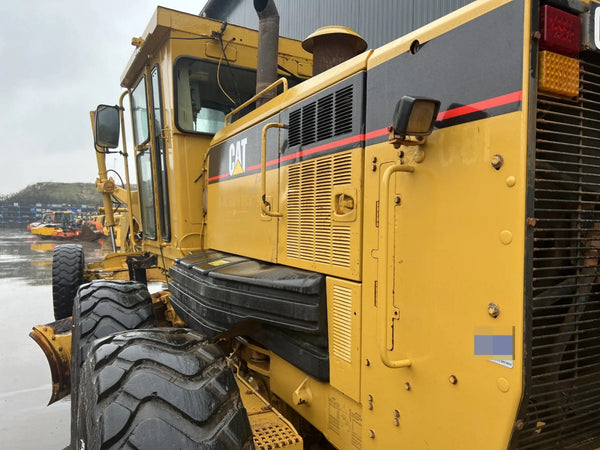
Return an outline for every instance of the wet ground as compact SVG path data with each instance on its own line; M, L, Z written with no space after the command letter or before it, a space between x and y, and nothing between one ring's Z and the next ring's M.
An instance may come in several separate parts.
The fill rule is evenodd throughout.
M0 449L64 449L69 444L70 410L70 399L66 398L50 406L46 406L51 395L51 380L50 371L44 354L28 335L33 325L53 322L51 277L53 248L61 242L40 240L23 231L0 229L0 290L2 323L0 333ZM103 251L109 251L108 242L81 242L84 247L86 263L102 259Z

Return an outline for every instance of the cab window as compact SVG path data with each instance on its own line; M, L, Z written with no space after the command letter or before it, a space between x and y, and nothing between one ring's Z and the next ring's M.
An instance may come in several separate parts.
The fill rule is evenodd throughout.
M152 240L156 239L156 223L155 212L154 193L152 175L152 162L150 149L146 148L140 152L137 156L138 184L140 199L141 214L143 233L144 237Z
M255 94L256 82L256 71L228 65L224 63L218 64L214 62L184 57L177 60L174 66L176 110L176 123L179 130L186 132L209 134L214 134L224 126L224 120L227 113L250 98Z
M138 83L132 92L130 97L131 105L132 122L133 126L134 142L136 146L146 143L149 139L148 108L147 101L145 76L143 76Z

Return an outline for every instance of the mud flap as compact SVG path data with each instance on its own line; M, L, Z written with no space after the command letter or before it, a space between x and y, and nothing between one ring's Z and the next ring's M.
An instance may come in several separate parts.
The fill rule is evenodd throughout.
M43 325L37 325L33 327L33 331L29 335L41 348L45 354L50 367L52 379L52 394L48 405L53 403L68 395L70 391L71 351L71 342L72 316L58 321Z

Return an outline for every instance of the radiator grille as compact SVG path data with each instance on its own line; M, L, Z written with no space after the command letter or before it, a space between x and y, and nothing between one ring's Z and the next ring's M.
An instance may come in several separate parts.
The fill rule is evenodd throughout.
M351 183L351 153L343 153L307 161L291 166L289 170L288 179L287 220L287 244L286 255L292 258L337 266L346 268L350 266L350 226L332 225L332 187Z
M593 448L600 446L600 131L600 58L596 55L585 55L581 62L580 96L575 100L565 100L538 94L535 166L533 256L531 295L526 299L531 319L528 352L531 358L530 372L526 380L526 406L523 430L518 433L516 446L520 448Z
M290 147L301 145L305 146L351 132L353 121L353 85L349 85L290 112L289 123L288 141Z

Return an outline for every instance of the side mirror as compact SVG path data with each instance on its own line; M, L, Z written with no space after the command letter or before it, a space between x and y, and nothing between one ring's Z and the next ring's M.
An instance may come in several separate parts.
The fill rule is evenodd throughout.
M120 128L120 111L118 106L99 105L96 110L95 115L95 144L99 147L112 149L117 148L119 144Z
M398 102L394 112L392 125L394 130L395 135L404 137L411 136L427 136L431 134L440 108L440 101L427 98L404 96Z

